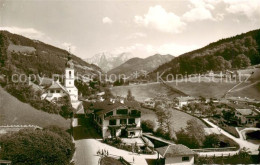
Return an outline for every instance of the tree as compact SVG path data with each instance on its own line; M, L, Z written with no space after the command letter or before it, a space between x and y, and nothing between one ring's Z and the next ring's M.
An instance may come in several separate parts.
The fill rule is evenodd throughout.
M153 130L155 126L154 122L150 120L145 120L141 122L141 127L144 132L153 132Z
M223 117L226 121L231 121L229 120L235 117L235 115L234 111L230 110L226 111L224 110L222 111Z
M212 135L205 136L205 141L204 139L203 146L206 148L213 148L217 147L218 143L219 143L218 136L215 134L210 134Z
M132 94L132 93L130 89L128 90L127 99L129 101L134 101L135 99L133 95Z
M202 145L202 144L205 138L205 134L203 126L197 122L197 119L193 119L195 118L192 119L187 121L186 131L189 133L189 136L193 136L198 142L201 147Z
M222 56L213 56L212 58L212 62L211 64L213 68L212 69L216 71L222 71L226 69L228 68L226 67L230 67L230 66L229 62L225 60Z
M71 140L69 142L67 141L57 133L47 130L41 130L23 129L18 132L6 135L1 137L0 141L1 147L1 159L11 160L13 164L26 164L30 165L41 164L69 164L74 152L74 148L71 147L74 145Z
M242 68L247 67L251 65L251 62L249 58L243 54L238 55L235 59L234 59L232 63L232 67L237 68Z
M200 147L200 146L197 140L194 136L189 134L188 132L183 129L182 129L176 133L177 138L177 142L178 144L182 144L190 148L195 149Z

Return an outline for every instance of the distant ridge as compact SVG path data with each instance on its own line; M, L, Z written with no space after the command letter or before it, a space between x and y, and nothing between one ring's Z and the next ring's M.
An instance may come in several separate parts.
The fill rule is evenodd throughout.
M157 73L164 73L164 77L168 74L174 74L172 75L181 74L189 74L204 73L211 70L216 71L224 71L227 69L239 69L247 66L237 65L236 61L235 61L237 57L243 55L243 60L246 59L245 61L249 60L252 65L260 64L260 30L258 29L252 31L231 37L219 40L219 41L211 43L205 47L189 52L183 54L160 66L151 73L150 74L151 77L155 78Z
M132 74L134 72L147 71L147 73L151 72L159 66L173 59L175 57L170 55L164 55L156 54L152 56L150 56L144 59L136 57L136 58L129 59L129 60L117 67L109 71L108 74L124 74L128 76Z

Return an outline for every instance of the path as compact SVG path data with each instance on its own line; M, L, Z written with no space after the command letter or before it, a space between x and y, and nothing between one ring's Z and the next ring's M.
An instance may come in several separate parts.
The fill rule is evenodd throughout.
M252 127L253 128L244 128L243 130L239 130L237 127L236 129L240 137L240 139L245 140L246 140L246 135L247 131L260 131L260 128L256 128Z
M250 152L254 155L257 155L258 153L258 147L260 146L247 141L240 137L241 138L237 138L227 132L211 122L207 119L202 119L207 123L211 126L211 127L219 129L222 134L233 140L237 143L239 144L240 148L240 149L246 147L244 148L248 148Z
M234 86L226 92L223 96L224 99L226 97L228 93L232 92L232 90L236 88L242 84L242 83L247 82L247 81L252 75L251 73L249 77L248 77L243 81L242 81Z
M78 165L97 165L100 157L97 155L97 151L99 150L101 151L102 149L107 150L108 150L109 154L115 155L117 156L121 156L127 161L131 163L133 162L133 158L134 160L134 164L137 165L147 165L146 159L155 159L157 158L157 154L150 155L146 155L140 154L140 155L130 152L123 150L118 149L109 145L105 144L98 140L94 139L84 139L82 140L76 141L76 147L78 147L77 151L78 157L80 160L79 159L75 160L75 164Z
M236 89L232 91L229 92L237 92L248 88L255 85L260 82L260 81L255 81L257 82L252 83L249 85L242 87L238 89Z

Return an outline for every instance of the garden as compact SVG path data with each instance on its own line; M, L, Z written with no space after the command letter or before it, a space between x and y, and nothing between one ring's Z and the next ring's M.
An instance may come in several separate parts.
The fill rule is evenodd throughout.
M141 125L144 132L148 132L152 133L156 136L161 137L165 139L173 141L173 142L178 144L182 144L192 149L214 148L222 148L231 147L236 149L236 151L239 147L237 143L231 139L223 135L219 135L215 134L205 135L205 132L203 126L199 124L197 120L193 119L192 119L187 122L187 125L185 129L181 129L177 131L172 130L172 134L173 132L175 138L170 138L170 136L169 132L165 132L162 128L159 127L155 132L153 129L153 122L149 120L142 121Z
M154 150L154 146L152 144L148 139L144 137L138 138L133 138L133 141L137 141L133 143L128 143L123 140L119 137L114 137L112 138L108 138L104 139L104 143L108 144L115 147L119 149L122 149L131 152L141 154L155 154ZM137 142L138 140L140 142L139 143ZM141 141L142 141L141 144L140 141Z

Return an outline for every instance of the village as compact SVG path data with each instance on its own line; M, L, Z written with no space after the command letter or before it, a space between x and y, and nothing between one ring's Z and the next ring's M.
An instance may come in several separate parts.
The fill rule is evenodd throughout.
M93 0L67 1L0 0L0 165L167 165L222 164L260 164L260 23L259 16L260 0L246 0L207 0L127 1Z
M83 101L84 109L84 114L82 110L78 115L82 118L74 118L73 122L73 126L77 127L81 120L87 119L89 123L100 136L101 141L107 145L96 144L100 147L95 151L102 157L110 157L121 159L127 164L144 164L145 162L149 164L178 164L182 163L189 164L194 164L196 157L197 161L206 157L225 157L227 159L238 154L244 150L252 154L257 155L259 151L259 146L257 138L259 131L259 109L260 101L254 99L235 97L229 97L220 99L188 96L182 96L171 99L164 94L159 94L153 98L147 98L142 102L137 102L129 89L126 97L118 96L113 96L107 97L105 92L97 93L91 100L87 99ZM172 124L169 111L173 110L178 111L190 115L206 124L206 127L201 131L212 144L204 147L190 145L189 142L179 143L168 132L174 127L166 124ZM142 120L143 112L147 113L154 112L158 116L155 123L153 119L149 120ZM196 120L191 120L192 124L197 125ZM193 139L185 138L188 141ZM132 86L138 84L128 84ZM184 135L189 136L189 133Z
M71 121L72 136L76 145L76 151L72 160L77 164L84 164L82 157L87 157L87 162L94 164L100 161L114 161L123 162L123 164L193 164L200 161L205 162L215 159L223 158L228 159L235 159L242 151L256 156L259 152L259 133L260 101L255 99L236 97L210 98L187 96L181 96L171 99L165 94L158 94L152 98L145 98L142 102L136 101L130 89L125 97L119 96L113 96L109 90L105 90L101 92L97 91L87 98L82 95L75 85L76 80L73 62L69 54L65 72L64 87L59 79L53 80L49 79L49 85L44 84L39 86L30 81L34 89L43 91L41 95L41 100L46 100L54 104L60 104L61 99L68 96L72 107L75 111ZM187 126L178 130L174 130L177 124L174 120L174 111L190 116L191 119L187 121ZM24 128L34 128L38 126L18 126L1 126L2 134L12 131L18 131ZM91 80L84 81L79 81L90 88ZM147 114L155 114L147 118ZM99 87L95 84L95 88Z

